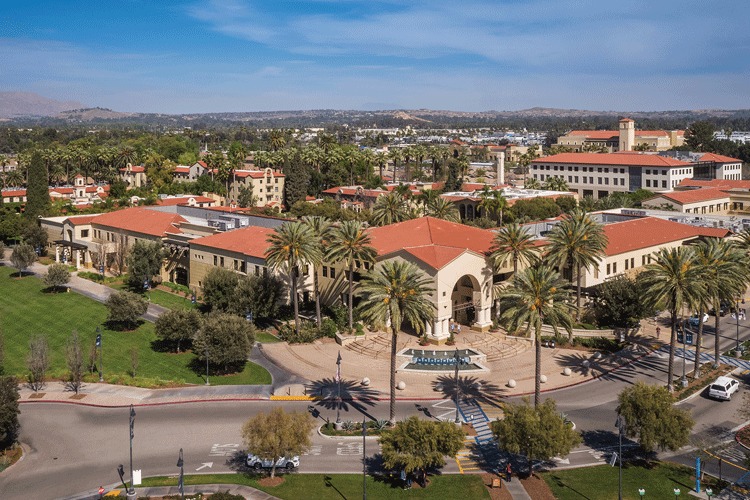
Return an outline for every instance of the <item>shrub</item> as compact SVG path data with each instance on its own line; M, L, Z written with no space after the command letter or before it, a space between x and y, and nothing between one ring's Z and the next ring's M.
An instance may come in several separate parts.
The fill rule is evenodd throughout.
M48 267L47 272L44 277L43 280L46 285L55 289L63 288L70 280L70 273L67 266L63 264L53 264Z
M295 333L294 325L290 323L284 324L278 329L278 337L289 343L310 343L320 337L321 333L314 322L306 321L302 321L299 334Z
M320 329L320 335L323 337L334 338L338 328L336 324L332 319L328 318L323 318Z
M80 271L82 272L78 272L77 276L81 278L87 279L91 281L99 282L103 282L104 280L101 274L92 272L88 272Z

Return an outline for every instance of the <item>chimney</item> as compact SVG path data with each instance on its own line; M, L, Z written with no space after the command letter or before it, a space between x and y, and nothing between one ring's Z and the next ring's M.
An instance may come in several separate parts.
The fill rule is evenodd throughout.
M505 152L500 152L498 156L497 169L496 182L496 186L500 186L505 184L504 176L504 172Z

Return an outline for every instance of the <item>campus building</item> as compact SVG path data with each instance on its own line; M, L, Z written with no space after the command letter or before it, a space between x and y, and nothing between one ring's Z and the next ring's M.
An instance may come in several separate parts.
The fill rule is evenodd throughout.
M610 153L644 148L650 151L665 151L684 144L684 131L680 130L665 131L661 130L636 130L634 121L628 118L624 118L619 121L619 130L573 130L558 138L556 145L570 148L575 152L581 152L595 150L605 151Z

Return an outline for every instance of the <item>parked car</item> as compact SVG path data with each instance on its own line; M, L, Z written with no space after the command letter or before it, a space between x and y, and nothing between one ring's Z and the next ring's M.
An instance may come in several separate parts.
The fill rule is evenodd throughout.
M689 320L689 324L692 326L698 326L700 322L705 323L708 321L709 317L708 313L704 313L701 322L699 316L696 314L690 317Z
M272 468L273 464L273 460L263 459L252 454L248 454L246 461L247 466L256 470L259 470L263 468ZM275 464L277 468L285 468L289 470L299 467L300 462L299 460L299 456L295 456L290 458L286 457L279 458Z
M730 400L733 393L739 390L739 382L732 378L725 376L719 376L716 380L709 388L709 397L721 400Z
M719 311L719 315L722 317L732 310L731 304L723 302L721 303L720 304ZM710 315L715 316L716 312L714 308L712 308L708 311Z

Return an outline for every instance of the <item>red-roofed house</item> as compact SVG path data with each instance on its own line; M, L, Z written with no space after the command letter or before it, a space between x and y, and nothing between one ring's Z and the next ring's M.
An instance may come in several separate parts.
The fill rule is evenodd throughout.
M556 145L572 148L574 152L580 152L600 149L607 152L630 151L635 147L646 147L651 151L665 151L684 144L684 131L680 130L667 131L659 130L635 130L635 123L632 119L624 118L619 123L619 130L573 130L558 138Z
M742 160L712 153L704 153L699 156L694 168L694 177L697 179L705 179L710 180L714 179L725 180L733 180L738 181L742 179Z
M160 206L166 206L183 205L199 207L213 207L217 201L210 197L194 195L187 195L185 196L173 196L161 197L158 199L156 204Z
M204 161L199 161L190 166L184 165L180 165L176 166L174 171L173 176L175 182L194 182L201 176L208 172L207 165Z
M331 198L340 203L342 208L351 208L350 204L357 203L359 208L370 209L379 197L388 194L388 191L383 189L367 189L362 186L341 186L327 189L322 192L323 198Z
M136 188L145 186L147 182L146 172L144 166L134 166L129 163L125 167L119 169L120 177L127 186L129 188Z
M732 205L730 193L724 190L713 188L700 188L696 189L683 190L660 194L642 202L643 207L656 209L668 207L680 212L700 214L726 214Z
M266 168L262 170L235 170L232 175L232 181L229 187L228 199L228 203L237 205L239 200L240 192L243 188L251 190L255 203L251 206L260 207L279 207L283 201L285 177L283 173L275 171L271 168Z

